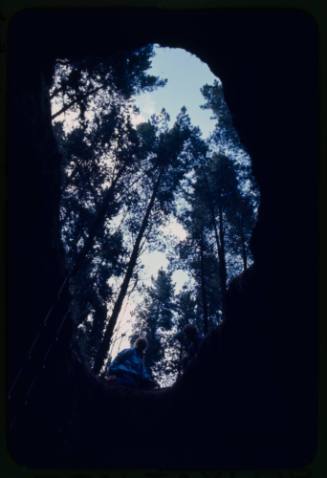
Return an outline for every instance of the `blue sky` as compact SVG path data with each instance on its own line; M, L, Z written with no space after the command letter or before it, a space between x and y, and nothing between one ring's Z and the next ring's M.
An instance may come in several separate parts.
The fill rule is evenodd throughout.
M152 92L139 95L135 98L137 106L140 108L141 117L139 121L148 119L151 114L160 112L163 107L170 113L172 123L182 106L186 106L191 118L192 122L195 126L199 126L205 138L212 130L214 125L214 121L210 119L211 113L209 110L202 110L199 106L205 102L199 89L206 83L211 84L216 78L207 65L194 55L182 49L168 48L155 45L155 55L152 61L152 66L148 73L164 78L168 79L167 85Z

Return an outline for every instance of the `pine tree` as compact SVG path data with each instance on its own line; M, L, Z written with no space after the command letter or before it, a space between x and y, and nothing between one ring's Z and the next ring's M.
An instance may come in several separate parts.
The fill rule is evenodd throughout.
M63 157L62 180L62 193L60 214L61 230L70 289L73 300L72 314L76 330L75 344L87 365L92 368L98 345L101 341L106 323L108 302L112 299L113 290L108 283L109 278L119 278L126 253L121 232L114 229L112 225L122 210L124 197L140 164L141 157L138 136L131 122L133 110L131 95L137 92L149 91L166 83L158 78L147 74L154 48L150 46L114 57L106 58L87 58L79 62L69 59L59 61L51 96L53 101L62 103L62 111L75 110L78 114L78 120L73 125L73 130L68 132L64 129L62 120L54 124L54 131ZM60 112L52 116L60 117Z
M85 127L89 120L85 113L101 108L105 102L109 106L114 97L120 96L123 100L127 100L133 95L141 92L150 91L158 87L166 85L166 81L147 73L151 65L151 60L154 54L154 45L149 45L135 50L127 50L105 57L86 57L81 60L70 58L62 59L57 62L53 85L50 92L50 97L54 103L62 105L52 116L53 120L69 110L78 113L79 120Z
M227 282L227 267L225 263L229 262L229 267L233 275L240 272L240 267L235 267L237 260L237 256L241 256L243 270L246 270L251 262L251 254L249 248L249 241L254 226L259 199L259 195L251 169L251 160L244 150L241 144L237 133L233 127L232 116L224 99L222 83L216 80L212 85L204 85L201 90L206 103L200 107L210 109L216 122L214 131L209 140L209 149L214 153L212 162L217 164L206 173L210 180L218 172L217 183L221 185L224 181L231 182L219 202L225 202L222 206L218 206L218 224L214 226L216 230L216 242L219 243L219 234L218 229L222 229L220 235L224 244L223 249L228 250L229 261L226 261L226 254L221 250L220 254L223 261L219 260L222 265L221 277L225 276L224 267L226 271L226 284ZM217 202L217 188L214 180L212 187L208 186L208 191L214 191L208 199L208 204L212 211L215 209L214 203ZM212 212L212 222L215 224L214 212ZM220 173L216 167L220 162ZM219 157L225 159L219 162ZM222 220L225 214L225 221ZM222 181L222 176L226 177ZM228 245L224 245L227 240Z
M143 302L138 307L136 311L136 318L133 338L140 334L146 337L148 342L148 348L146 354L145 362L152 372L153 376L162 381L170 372L169 363L170 362L166 355L169 340L166 333L170 331L173 325L175 308L174 299L174 287L172 282L171 273L168 273L162 269L160 269L156 278L152 278L152 283L145 291Z
M176 191L182 179L192 166L197 153L199 130L192 126L185 109L183 107L172 128L168 128L168 114L163 110L161 115L154 115L149 122L141 125L138 130L141 137L141 145L149 162L150 166L145 177L145 185L148 191L146 195L150 198L143 208L144 212L139 215L139 227L120 289L114 304L102 343L99 348L94 367L94 372L99 373L106 358L110 345L111 339L116 323L139 257L141 245L149 226L158 226L171 211Z
M108 130L106 136L98 130L87 133L80 128L61 138L61 146L66 164L63 177L61 211L61 227L67 267L70 275L70 286L74 302L73 312L74 322L77 326L88 320L90 313L93 319L91 332L89 323L86 334L91 341L89 349L90 353L86 360L90 367L96 350L95 337L101 338L107 315L107 304L111 297L112 292L106 281L112 276L119 276L122 271L121 266L125 251L120 232L114 232L110 226L110 221L119 213L121 206L117 199L118 194L122 191L126 177L135 166L135 152L137 144L128 123L118 120L115 132ZM124 148L119 145L121 140L125 139ZM121 139L117 142L114 138L120 134ZM108 159L110 153L115 154L114 158ZM114 148L110 147L110 142L115 144ZM105 129L104 123L101 129Z
M179 216L180 220L188 234L186 239L180 243L178 249L179 257L175 263L174 267L186 270L190 273L194 281L197 306L197 325L206 335L211 328L213 323L216 323L220 314L221 304L221 283L219 275L219 271L218 262L214 248L211 231L210 213L204 200L207 191L201 178L196 177L186 196L187 201L187 205Z
M175 353L172 360L172 369L178 377L182 371L182 361L185 347L183 331L185 327L190 324L194 325L198 325L198 316L196 312L196 301L194 291L189 291L185 285L184 287L176 297L176 310L175 329L175 333L172 339L172 343Z

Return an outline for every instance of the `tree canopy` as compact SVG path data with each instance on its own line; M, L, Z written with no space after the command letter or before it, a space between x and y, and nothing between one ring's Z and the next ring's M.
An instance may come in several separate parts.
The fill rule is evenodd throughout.
M167 81L149 74L153 52L153 44L136 50L120 52L107 58L59 59L50 93L52 99L54 132L63 158L60 214L61 236L73 305L72 316L75 329L74 344L80 358L93 373L101 374L113 348L113 337L125 336L124 313L130 299L137 296L133 313L134 324L131 331L131 344L137 335L147 336L149 345L145 361L160 384L171 383L180 373L181 335L186 324L194 324L204 337L225 319L225 296L231 278L250 267L253 261L249 244L256 217L259 196L252 176L250 159L242 147L232 123L232 116L225 102L221 82L217 79L213 85L204 85L201 90L204 100L202 108L211 110L215 123L213 133L206 139L202 138L201 129L193 125L186 108L182 107L173 124L165 108L141 123L135 121L136 108L134 99L136 94L164 87ZM146 251L164 251L169 264L166 269L160 268L150 281L144 280L144 255ZM173 221L182 229L185 237L169 239L163 232ZM176 289L174 274L183 270L189 279L180 291Z

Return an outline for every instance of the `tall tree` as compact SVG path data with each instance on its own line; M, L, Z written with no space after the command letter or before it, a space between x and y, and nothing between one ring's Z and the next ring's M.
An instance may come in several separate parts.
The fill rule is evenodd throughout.
M82 323L92 310L93 321L92 336L101 334L104 328L108 302L112 292L107 283L110 276L122 273L121 262L124 250L120 233L114 232L110 226L110 221L119 213L120 207L118 196L124 187L126 176L130 175L136 165L136 139L127 119L118 118L115 131L108 129L106 134L102 133L105 128L105 122L95 131L86 132L79 128L65 136L61 135L61 146L66 165L63 177L61 211L61 228L71 291L74 298L74 314L76 324Z
M174 288L170 273L160 269L156 278L152 278L152 283L145 291L143 302L137 307L133 338L140 334L146 337L148 341L148 347L145 360L146 364L152 372L153 376L161 380L169 373L169 359L164 352L167 350L168 338L166 332L170 331L173 325L175 305L174 302Z
M183 368L183 356L186 352L185 345L185 341L184 328L188 325L194 325L199 327L197 308L197 302L196 291L191 286L190 290L185 284L181 291L176 296L176 316L174 326L175 324L175 332L172 338L172 346L175 352L172 359L172 368L175 373L175 377L179 377L181 375Z
M74 323L79 329L79 337L85 329L85 336L81 342L88 366L93 366L94 356L97 343L102 338L107 316L107 304L112 298L113 289L107 284L110 277L119 277L123 270L122 265L125 253L121 233L114 230L112 223L121 213L123 204L122 200L140 166L141 155L139 149L139 140L131 121L133 110L131 95L143 91L150 91L166 82L147 73L153 53L153 47L149 46L144 48L108 58L89 58L79 61L70 59L58 61L58 66L51 94L53 102L62 103L62 112L69 110L78 112L78 119L73 124L72 132L67 132L63 126L68 126L61 120L54 123L54 129L63 158L62 195L60 214L62 238L68 272L66 281L72 292L74 305L73 310Z
M247 270L251 262L251 256L249 243L255 223L256 214L255 213L255 207L251 199L248 195L238 191L235 198L234 208L230 211L226 233L229 250L235 255L241 258L243 271Z
M228 272L227 274L225 237L226 231L226 221L231 210L235 205L235 199L238 189L235 167L232 161L222 154L214 154L207 161L205 171L201 170L199 180L197 184L197 197L202 200L209 214L210 222L213 227L217 250L219 265L222 301L223 310L226 294Z
M180 218L188 234L186 239L180 243L178 250L180 258L176 259L178 268L183 268L189 271L195 283L197 306L197 325L206 335L212 325L217 323L220 315L221 303L220 279L217 258L214 251L209 226L210 224L208 211L205 203L201 202L201 198L196 194L196 187L193 193L192 198L189 202L190 207L185 210Z
M213 117L216 121L214 130L209 140L210 150L218 154L212 161L217 163L217 156L222 155L230 160L230 174L226 169L226 165L221 162L221 166L226 170L223 174L230 178L233 174L235 175L233 192L229 198L229 208L228 221L225 220L225 229L222 220L223 214L220 207L220 212L218 220L218 226L223 225L223 242L225 242L225 236L227 232L228 249L232 250L234 255L240 253L242 258L243 265L243 269L247 269L250 255L249 248L249 241L255 222L256 213L259 200L259 193L252 174L250 157L246 154L240 142L238 135L233 126L232 117L224 98L222 83L216 79L212 85L204 85L201 90L205 103L201 107L212 111ZM222 256L223 261L220 260L223 270L225 261ZM208 202L213 203L210 197L208 197ZM210 206L211 210L214 211L214 206ZM210 172L210 178L212 178L212 172ZM213 223L215 222L213 214ZM209 193L211 188L208 187ZM222 269L222 277L224 272Z
M172 128L168 128L169 117L163 109L161 116L153 116L150 122L139 126L139 132L143 147L147 154L151 166L148 171L148 189L150 197L140 222L138 231L122 283L109 320L104 337L97 356L94 368L95 373L99 373L101 369L109 349L111 338L138 259L142 240L149 225L151 214L153 212L152 220L159 224L167 213L171 213L175 193L182 179L192 166L197 152L198 140L200 131L192 126L185 109L183 107Z
M216 79L211 86L207 84L201 88L201 92L206 102L200 107L204 109L210 109L216 122L214 130L211 136L211 147L216 151L226 153L226 150L233 150L241 147L238 135L233 126L232 117L224 98L223 86L221 81Z

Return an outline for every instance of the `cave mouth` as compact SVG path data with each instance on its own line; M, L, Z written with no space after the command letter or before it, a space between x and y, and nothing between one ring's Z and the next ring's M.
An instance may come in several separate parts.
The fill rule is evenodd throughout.
M8 204L10 214L8 244L8 350L8 384L15 393L8 397L8 417L13 427L9 437L12 454L20 465L45 467L60 462L66 470L75 464L80 471L82 460L90 461L84 468L134 468L141 462L152 468L170 466L175 469L206 468L296 468L310 463L316 450L317 356L317 243L317 165L318 97L317 92L318 38L313 18L299 11L259 12L215 11L182 13L157 11L140 15L136 22L134 13L117 15L110 10L107 16L74 10L65 21L68 10L30 10L12 20L8 65L9 173ZM215 334L196 364L198 372L185 374L180 387L175 387L153 414L149 414L148 402L129 419L137 404L128 407L122 399L119 415L100 386L92 396L88 380L71 361L71 321L62 322L70 297L61 294L61 301L44 329L43 320L64 280L57 230L59 168L63 164L49 127L48 84L55 58L83 57L85 51L103 52L128 43L134 45L160 39L166 45L184 47L206 60L223 81L225 94L241 136L253 156L256 177L260 184L262 197L253 250L256 261L254 273L230 286L228 324L223 334ZM138 422L148 432L146 443L129 440L130 452L124 448L118 458L115 453L118 431L124 444L130 430L134 435ZM68 459L64 436L72 417L76 442L71 439L72 453ZM26 353L39 336L31 361ZM162 452L151 454L154 443ZM163 393L157 392L158 403Z
M94 373L106 376L108 367L123 350L131 346L139 336L147 339L145 365L158 387L170 387L182 373L204 338L224 321L224 298L230 281L253 264L249 243L257 217L259 194L251 169L251 159L241 144L232 122L232 117L224 98L222 83L198 57L181 48L170 48L156 44L147 44L137 49L124 51L107 57L86 57L78 61L65 58L57 60L50 92L53 128L63 160L61 184L60 229L66 267L71 272L69 286L72 299L72 316L74 327L74 347L80 360ZM190 325L195 327L196 340L185 332Z

